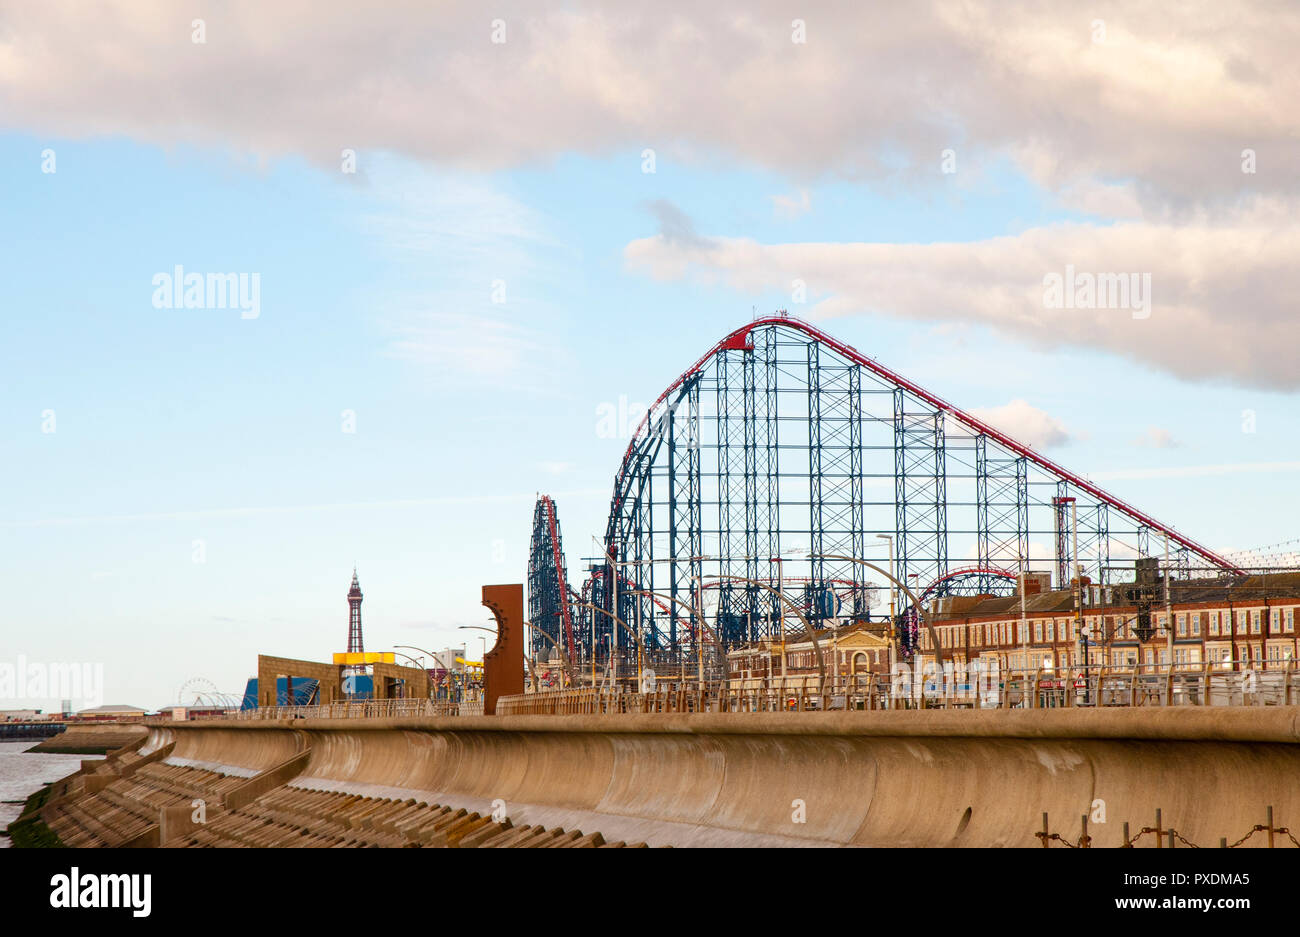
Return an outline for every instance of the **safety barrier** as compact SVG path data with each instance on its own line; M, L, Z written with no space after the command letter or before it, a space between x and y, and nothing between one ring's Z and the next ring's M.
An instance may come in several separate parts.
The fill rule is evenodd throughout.
M1066 668L1023 670L980 669L976 664L963 671L947 665L942 675L934 668L919 670L900 667L897 673L828 677L823 689L815 677L778 678L765 685L748 685L755 681L660 681L651 692L638 692L622 687L581 688L502 697L497 704L498 715L557 715L714 712L738 713L910 709L1044 709L1080 707L1287 706L1300 702L1294 663L1280 670L1225 672L1207 664L1122 669Z
M460 714L464 704L430 699L385 699L341 701L320 705L261 707L226 715L216 714L199 718L206 719L265 720L339 718L375 718L453 716ZM158 720L155 724L167 724L167 720Z

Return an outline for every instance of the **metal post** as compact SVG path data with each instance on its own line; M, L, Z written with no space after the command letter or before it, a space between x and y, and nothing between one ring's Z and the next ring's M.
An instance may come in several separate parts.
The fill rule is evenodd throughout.
M616 556L617 552L615 544L610 544L608 554L611 566L613 612L617 617L620 611L618 599L619 564ZM611 670L611 688L616 691L618 678L618 662L619 640L618 628L616 623L611 623L611 658L610 662Z
M1172 613L1169 559L1169 537L1166 531L1164 537L1165 568L1164 573L1165 608L1166 614L1168 664L1172 667L1174 660L1174 622Z
M698 665L697 686L702 706L704 687L703 650L704 611L703 606L703 585L702 576L697 579L697 605L699 618L696 628L696 636Z
M1029 635L1026 614L1026 583L1028 558L1023 555L1019 557L1020 574L1019 578L1020 594L1020 627L1022 635L1022 645L1024 652L1022 679L1022 684L1026 697L1026 708L1034 708L1034 698L1036 697L1037 685L1036 679L1032 697L1029 693L1025 684L1030 663L1030 648Z
M892 703L892 682L897 663L896 654L897 641L896 634L896 585L893 579L895 575L893 557L893 536L886 534L876 534L877 539L884 539L887 543L889 572L891 581L890 587L889 626L888 632L889 638L889 655L890 699Z

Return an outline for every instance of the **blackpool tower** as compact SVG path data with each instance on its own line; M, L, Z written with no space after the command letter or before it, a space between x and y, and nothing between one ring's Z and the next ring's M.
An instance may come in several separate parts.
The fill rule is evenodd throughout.
M356 570L354 566L354 573L348 595L348 601L350 608L350 617L348 647L348 653L360 653L364 651L363 645L361 615L361 606L363 595L359 583Z

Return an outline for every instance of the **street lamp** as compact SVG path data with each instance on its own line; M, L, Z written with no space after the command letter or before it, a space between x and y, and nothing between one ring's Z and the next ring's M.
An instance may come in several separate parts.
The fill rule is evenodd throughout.
M681 606L691 612L701 624L701 629L698 639L701 643L700 654L700 672L699 683L703 683L702 668L702 647L703 633L711 630L704 624L705 618L701 607L689 603L668 594L644 589L630 589L630 594L646 596L668 601ZM719 648L725 666L726 654L716 631L712 631L714 644ZM700 587L698 591L702 593L702 582L699 582ZM683 660L683 679L684 681L685 665Z
M890 585L889 628L890 643L889 650L889 664L891 679L896 667L896 623L895 619L896 587L894 576L893 545L893 535L885 534L876 534L876 539L882 539L887 542Z
M802 623L812 643L818 665L819 675L819 696L825 696L825 664L824 657L813 626L794 603L782 592L764 583L745 577L719 574L708 578L721 580L745 582L765 590L776 597L783 614L785 606L788 605ZM786 676L783 672L783 681Z
M486 662L486 638L480 638L483 647L480 665L480 680L481 684L485 682ZM496 630L480 626L458 626L458 630L478 630L496 634Z
M407 650L415 650L427 656L433 661L438 664L446 664L441 659L438 654L416 646L392 645L396 648L403 648ZM441 666L436 669L446 669L450 678L451 668ZM431 685L431 692L436 698L436 693ZM450 698L450 684L448 688Z
M426 672L426 687L427 685L427 672L423 665L423 659L417 660L406 653L394 652L398 656L400 656L410 661L416 665L416 669ZM404 679L401 684L405 685Z
M612 592L615 610L617 611L619 568L626 566L640 566L680 562L681 557L665 557L657 559L642 559L622 561L615 561L607 550L604 557L612 573ZM707 630L704 624L705 620L702 610L698 610L686 603L678 603L698 614L701 631L697 638L697 642L702 642L703 630ZM711 557L704 555L687 558L693 562L697 561L701 563L709 561ZM617 639L617 628L612 628L612 637L611 646L615 646ZM692 581L696 583L698 592L702 585L699 581L701 576L691 576ZM593 684L594 682L594 635L593 637ZM683 679L685 679L685 662L683 661ZM701 595L698 600L701 608L703 604ZM637 637L639 648L641 644L639 633ZM640 626L639 607L638 605L638 626ZM630 589L631 594L641 590ZM624 629L631 632L624 624ZM649 593L653 595L660 595L657 593ZM608 614L604 609L599 610ZM638 573L638 585L640 577Z
M618 625L614 630L617 631L617 627L621 627L632 639L636 645L638 666L638 686L641 678L641 664L642 658L640 638L616 615L596 605L579 601L572 603L579 607L586 608L605 615ZM612 671L613 685L617 687L617 671ZM595 658L593 653L593 687L595 680L594 665ZM629 590L634 594L639 594L642 590Z
M562 646L543 629L536 626L530 621L525 621L524 625L532 630L534 637L539 636L549 642L554 649L560 654L563 672L570 686L573 686L572 663L568 654ZM533 675L535 691L539 689L538 680L534 664L526 653L525 658Z

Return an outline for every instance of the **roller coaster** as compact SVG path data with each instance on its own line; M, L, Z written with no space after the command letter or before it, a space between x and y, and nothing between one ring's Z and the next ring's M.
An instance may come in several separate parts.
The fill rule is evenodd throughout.
M554 502L543 495L536 504L528 577L535 642L563 644L574 662L638 654L663 666L785 633L785 594L815 627L870 620L886 584L850 556L883 566L892 561L896 577L929 599L952 594L1010 594L1031 556L1048 557L1058 589L1078 574L1101 586L1131 577L1134 559L1169 554L1169 575L1243 575L1244 569L806 322L781 314L755 320L728 334L667 387L641 419L616 474L603 547L580 592L568 586Z

